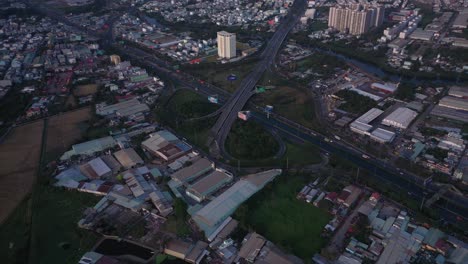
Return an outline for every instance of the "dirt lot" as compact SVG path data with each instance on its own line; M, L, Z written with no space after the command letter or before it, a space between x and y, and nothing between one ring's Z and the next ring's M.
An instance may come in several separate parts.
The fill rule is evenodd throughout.
M13 129L7 136L4 142L0 146L0 205L0 222L1 224L30 191L34 182L39 164L42 139L42 135L44 122L40 120Z
M51 117L48 121L46 156L46 160L49 161L56 159L66 151L74 144L81 139L88 126L87 121L91 116L91 107L87 107L78 110L65 113Z
M76 96L80 97L81 96L85 96L96 93L98 89L98 85L96 84L90 84L86 85L79 85L73 90L73 94Z

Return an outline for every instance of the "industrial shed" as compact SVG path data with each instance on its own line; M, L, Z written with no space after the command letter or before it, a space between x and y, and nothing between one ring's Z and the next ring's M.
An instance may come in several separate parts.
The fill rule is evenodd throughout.
M186 189L186 194L194 199L199 202L201 202L205 199L211 194L215 192L228 183L232 181L233 176L228 174L223 171L217 170L195 182Z
M385 118L382 122L383 125L385 125L403 129L406 129L417 116L417 112L414 111L405 107L399 107Z
M114 153L114 155L118 162L126 169L128 169L134 167L134 166L144 164L144 162L142 159L136 152L133 148L126 148L128 149L123 149L119 151Z
M171 175L171 178L177 182L181 184L183 184L189 182L206 173L213 169L214 166L212 162L205 158L203 158L196 161L191 165L180 170Z

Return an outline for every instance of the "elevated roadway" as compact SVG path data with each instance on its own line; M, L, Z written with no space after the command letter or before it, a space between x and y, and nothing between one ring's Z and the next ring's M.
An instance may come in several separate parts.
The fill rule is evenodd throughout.
M220 116L212 128L211 132L215 141L215 148L223 152L224 148L224 144L228 134L233 124L237 117L237 113L243 108L252 95L255 95L254 90L255 86L265 72L275 60L276 55L287 35L293 28L299 20L303 13L305 12L306 4L306 0L296 0L272 37L267 44L266 48L262 52L260 61L247 76L242 81L239 88L236 91L226 103Z

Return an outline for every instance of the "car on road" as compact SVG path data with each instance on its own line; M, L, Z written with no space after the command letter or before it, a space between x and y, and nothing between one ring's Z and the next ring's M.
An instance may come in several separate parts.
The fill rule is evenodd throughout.
M370 157L368 155L364 154L362 154L362 158L366 159L370 159Z

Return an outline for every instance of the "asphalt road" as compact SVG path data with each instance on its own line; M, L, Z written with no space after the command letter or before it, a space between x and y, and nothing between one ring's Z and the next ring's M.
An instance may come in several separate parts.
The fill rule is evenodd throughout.
M270 119L267 119L265 115L257 112L252 112L252 118L256 121L268 127L272 127L276 129L286 137L294 137L313 144L330 153L336 154L346 159L359 167L363 168L370 172L373 177L385 184L392 184L405 191L415 200L421 202L426 196L426 199L439 190L437 185L430 183L424 186L423 179L415 175L401 171L394 167L382 161L372 158L364 158L362 152L340 141L327 142L325 136L316 133L303 128L285 123L286 120L278 120L277 117L270 115ZM439 209L441 220L460 226L466 226L468 229L468 199L460 195L450 192L448 192L437 202L431 206L435 209Z
M220 152L224 152L224 144L228 134L233 124L237 117L237 113L241 111L251 96L255 94L253 90L255 86L265 72L275 60L276 55L287 35L297 22L305 10L306 6L306 1L302 0L296 0L290 9L286 17L279 23L281 23L273 36L268 42L266 47L261 54L261 60L247 76L241 82L240 86L223 107L223 111L215 124L211 129Z
M328 152L337 154L345 158L354 164L369 171L374 172L374 176L384 181L383 184L393 184L403 190L407 191L415 200L420 201L425 197L428 198L441 188L436 185L431 183L424 186L421 178L415 175L400 171L393 167L388 166L385 162L373 158L367 159L362 157L363 153L349 145L342 142L326 142L325 137L299 125L283 118L274 115L269 120L263 115L253 111L253 119L262 124L276 129L286 137L296 137L302 140L310 142L318 146ZM120 50L124 54L141 61L150 67L164 74L172 80L205 95L220 94L220 102L229 95L228 93L212 85L206 84L201 84L188 75L176 73L170 69L170 65L166 62L161 60L146 52L132 47L124 47L117 45L113 45L113 40L105 42L108 45L112 45ZM441 220L455 224L462 227L462 229L468 229L468 199L452 192L448 192L437 202L433 204L434 208L439 209ZM55 12L51 9L40 8L38 10L55 19L61 22L78 28L93 36L98 36L97 32L87 30L71 23L60 13ZM265 65L269 64L274 60L274 56L270 56ZM112 39L112 33L107 32L107 39ZM234 121L238 111L235 111ZM259 70L266 70L262 66ZM279 50L280 45L276 46ZM266 54L269 54L266 49Z

